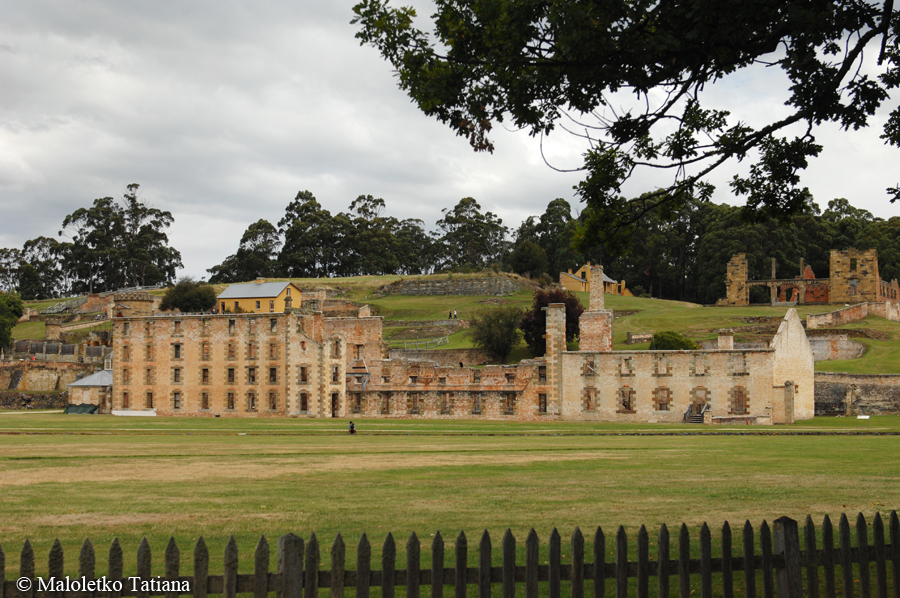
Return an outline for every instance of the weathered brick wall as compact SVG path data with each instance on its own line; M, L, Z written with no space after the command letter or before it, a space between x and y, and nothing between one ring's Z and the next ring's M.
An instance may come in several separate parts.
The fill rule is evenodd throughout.
M490 360L489 354L482 349L418 350L389 349L389 359L429 360L443 366L458 366L460 361L466 366L487 364Z
M848 339L846 335L834 335L832 336L811 337L809 340L815 362L832 360L855 359L862 357L865 353L866 349L865 344Z
M845 251L831 250L830 255L830 301L837 303L867 301L879 301L881 297L881 281L878 268L877 253L876 249L862 250L851 248Z
M562 387L561 414L563 419L646 422L678 422L689 406L709 404L712 416L753 415L770 417L773 424L787 421L784 383L791 380L795 385L793 419L805 419L813 417L813 360L806 336L795 310L788 311L770 348L759 350L562 352ZM736 407L740 398L745 402L743 413Z
M371 364L371 375L367 382L361 377L351 375L347 391L346 409L340 414L345 417L389 418L396 419L491 419L525 421L537 421L556 416L550 400L547 371L543 360L527 360L513 366L489 366L482 368L443 366L431 361L416 361L393 359Z
M67 384L71 383L82 377L92 374L97 369L94 364L86 363L74 363L35 361L14 361L0 363L0 390L8 390L12 380L18 378L18 382L14 390L20 391L41 392L64 391Z
M64 409L68 404L68 393L64 391L57 393L43 393L39 394L5 391L0 393L0 409L16 410L23 409Z
M869 314L876 315L896 322L900 322L900 303L893 301L886 301L884 302L868 303Z
M869 414L900 414L900 374L869 375L838 373L815 373L815 412L817 416L827 416Z
M383 318L379 316L372 316L368 317L338 318L325 317L325 333L327 337L341 336L349 344L345 356L345 361L347 365L356 359L364 359L368 361L381 360L385 355L385 350L382 344L382 326Z
M562 418L570 420L627 421L636 422L680 422L689 405L696 403L710 404L713 416L727 416L733 414L735 389L742 391L749 414L770 415L773 409L773 380L774 352L770 350L757 351L659 351L571 352L563 354L564 395L562 402ZM630 394L630 410L622 402ZM665 409L660 409L660 399L667 402Z
M369 362L382 359L381 318L327 318L321 313L290 312L269 314L175 315L115 320L113 409L155 409L159 415L240 416L260 417L294 415L324 417L332 414L332 397L335 397L335 412L339 412L345 393L345 374L349 364L361 358Z
M602 311L587 311L583 312L579 320L579 346L582 351L612 351L613 312L609 310Z
M521 281L505 276L492 276L488 277L442 279L432 280L401 280L382 287L377 291L376 295L425 295L429 296L440 295L491 295L500 296L517 292L525 286Z
M876 315L894 321L900 321L900 304L892 302L864 302L830 312L819 314L807 314L807 329L828 328L848 323L861 321L870 315Z
M852 322L862 321L869 313L869 303L859 303L859 304L844 308L831 312L820 314L807 314L807 329L812 329L833 327Z
M775 351L774 361L773 382L776 387L783 387L788 380L794 383L793 418L789 417L785 412L784 395L776 392L773 398L773 423L789 423L793 420L811 419L814 415L814 360L807 335L795 310L790 308L781 323L771 345Z
M79 309L80 312L85 313L89 313L102 311L106 311L109 305L113 300L112 296L101 297L99 294L92 294L87 297L85 302Z
M749 288L747 284L748 278L748 263L745 253L741 253L732 257L729 261L726 267L726 298L718 300L717 305L728 306L744 306L749 304Z

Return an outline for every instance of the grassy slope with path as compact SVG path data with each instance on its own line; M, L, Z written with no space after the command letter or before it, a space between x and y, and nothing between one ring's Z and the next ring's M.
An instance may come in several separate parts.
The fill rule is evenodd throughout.
M509 526L521 540L533 525L544 543L554 526L566 539L576 525L589 533L599 524L611 535L621 523L632 535L641 523L654 530L665 521L673 531L683 521L696 530L703 520L717 527L726 519L736 526L748 518L757 526L763 518L815 516L883 512L900 504L900 460L896 459L897 436L680 436L562 435L595 431L678 430L683 426L559 423L361 421L356 438L345 434L345 421L160 418L122 418L33 413L0 415L0 483L5 501L0 531L9 574L18 568L18 552L26 536L34 542L39 572L46 572L46 556L55 537L64 544L67 569L74 571L81 540L90 536L98 553L98 570L103 570L109 542L119 536L130 570L141 537L150 539L156 568L169 535L176 537L186 562L199 535L206 537L216 571L228 535L235 534L241 550L241 572L251 571L250 556L260 533L274 540L290 530L306 537L315 529L327 564L330 543L338 531L351 548L365 531L373 543L376 564L387 531L395 533L401 556L408 533L414 530L426 544L438 528L450 542L461 528L467 530L472 554L482 529L490 530L496 547L503 530ZM767 430L855 429L856 421L834 418ZM874 417L871 430L900 430L900 417ZM502 434L540 430L557 433L543 436ZM371 430L406 431L410 434L376 435ZM479 431L479 436L443 433Z

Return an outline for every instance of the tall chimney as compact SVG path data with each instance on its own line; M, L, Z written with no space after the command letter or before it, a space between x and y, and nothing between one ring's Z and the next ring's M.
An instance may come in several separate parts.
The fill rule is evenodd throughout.
M590 288L589 311L600 311L605 309L604 304L604 296L605 292L603 270L602 266L591 266L590 275Z

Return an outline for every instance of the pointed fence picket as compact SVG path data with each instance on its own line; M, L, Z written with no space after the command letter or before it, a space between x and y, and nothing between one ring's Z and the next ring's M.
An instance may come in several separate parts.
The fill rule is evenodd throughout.
M721 557L713 556L711 529L704 522L698 534L698 558L691 558L691 539L687 526L680 526L676 547L672 547L667 526L661 526L656 539L656 561L652 557L648 530L642 525L636 537L635 561L629 560L629 539L623 526L615 533L613 562L606 562L606 534L598 527L593 537L592 562L586 562L584 535L576 528L570 539L571 562L562 564L562 539L555 528L548 539L546 564L540 564L540 539L532 528L524 542L524 564L517 564L517 540L509 529L502 535L499 566L495 566L491 536L484 530L478 545L477 566L470 568L467 538L462 531L456 539L452 566L446 566L444 538L437 531L431 544L431 568L421 568L421 542L413 532L406 543L406 569L396 569L396 542L389 532L382 547L380 570L371 570L371 544L364 533L356 548L356 570L347 570L346 545L339 533L331 546L330 569L321 570L319 542L314 532L307 542L292 533L278 538L276 572L270 572L270 545L263 535L256 546L251 574L238 573L238 545L232 536L226 544L221 575L209 575L209 554L203 537L199 538L193 550L193 576L182 575L180 549L171 537L163 555L165 575L154 578L157 582L181 582L183 587L163 586L160 591L135 590L130 580L123 580L123 552L117 539L110 546L106 579L123 581L121 590L91 591L81 587L76 591L43 590L35 584L20 588L6 569L5 554L0 546L0 598L108 598L162 596L166 598L250 595L265 598L272 592L279 598L319 598L327 588L330 598L369 598L374 586L382 598L394 598L398 585L408 598L421 598L423 585L432 598L444 598L446 586L453 587L453 598L466 598L471 587L482 598L514 598L521 587L526 598L562 598L564 588L572 598L585 598L586 584L590 584L591 598L605 598L610 589L616 598L632 595L649 598L654 577L656 596L668 598L676 575L678 594L684 598L734 597L736 587L745 597L783 597L818 596L836 598L838 573L843 597L900 598L900 547L900 521L893 511L886 526L879 512L870 525L862 514L857 515L854 535L847 516L841 515L836 546L831 520L826 516L818 529L810 516L803 525L804 544L800 543L799 523L785 516L774 522L774 537L767 522L763 522L757 535L748 520L742 528L742 555L733 555L731 528L726 521L721 530ZM78 579L97 579L95 551L90 539L83 542L78 559ZM137 548L136 571L140 579L151 580L152 550L145 538ZM49 552L47 575L62 580L65 570L63 548L57 540ZM22 547L18 577L35 580L35 555L28 539ZM735 584L736 572L743 583Z

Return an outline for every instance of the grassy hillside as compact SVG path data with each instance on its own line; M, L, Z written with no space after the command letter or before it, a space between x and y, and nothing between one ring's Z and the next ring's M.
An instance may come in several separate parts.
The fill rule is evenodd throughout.
M614 350L647 349L649 345L624 345L627 332L641 333L671 330L681 332L697 341L716 338L718 328L734 328L737 342L768 341L788 308L763 306L737 307L707 307L685 302L606 295L606 307L617 312L614 328ZM532 292L526 289L505 297L471 296L396 296L374 297L373 293L380 287L402 279L447 280L447 273L424 276L374 276L326 279L274 279L290 280L303 289L330 288L338 291L342 296L359 303L370 305L376 314L385 317L385 337L389 338L403 330L391 322L443 320L455 309L460 320L472 319L480 310L488 309L500 301L526 309L531 306ZM867 348L866 356L857 360L822 362L816 366L817 371L843 371L855 373L900 373L900 324L871 316L863 322L841 326L845 329L864 329L876 331L882 339L858 338ZM13 334L16 338L43 338L43 324L27 323L15 327ZM450 335L450 343L443 348L471 348L471 343L463 330ZM807 314L833 311L840 306L802 306L796 309L803 320ZM511 362L531 356L522 344L510 357ZM489 276L489 272L474 274L455 274L455 278ZM29 307L39 308L55 302L28 302ZM575 293L586 307L589 300L588 293ZM218 293L228 285L215 285ZM161 295L165 290L153 291Z

